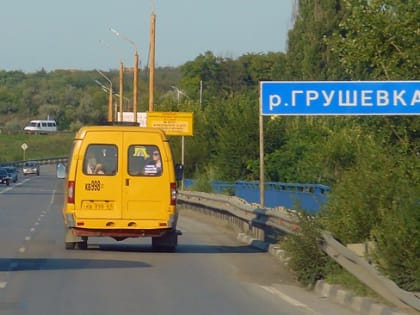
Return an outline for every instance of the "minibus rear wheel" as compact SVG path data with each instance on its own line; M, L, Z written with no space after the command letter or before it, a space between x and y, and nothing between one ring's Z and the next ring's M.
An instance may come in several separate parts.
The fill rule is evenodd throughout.
M74 242L66 242L65 245L65 249L67 250L71 250L75 248L76 243Z
M177 246L178 240L178 234L176 230L174 230L168 232L162 236L160 237L152 237L152 248L156 250L161 250L171 252L175 252Z

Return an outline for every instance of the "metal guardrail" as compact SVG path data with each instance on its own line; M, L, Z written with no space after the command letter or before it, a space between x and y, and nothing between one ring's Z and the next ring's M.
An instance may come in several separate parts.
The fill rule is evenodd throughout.
M244 232L252 233L258 240L265 241L267 228L273 228L279 230L279 234L284 233L295 233L298 229L298 222L293 210L290 210L283 207L273 208L261 208L256 204L250 204L239 198L205 193L200 192L180 191L178 199L180 205L193 210L215 217L235 226ZM339 264L366 285L392 304L401 309L410 312L415 310L420 311L420 300L415 294L400 289L395 283L379 274L377 270L364 259L359 257L353 252L341 244L336 240L327 232L323 232L323 242L321 249Z
M266 241L268 229L274 229L280 234L287 234L296 233L299 227L297 218L294 215L294 211L283 207L271 208L262 208L257 204L249 203L240 198L208 193L188 191L183 190L178 192L178 203L190 209L215 217L237 227L242 231L252 233L258 240ZM359 257L332 237L327 231L322 234L324 241L321 247L323 251L362 282L388 301L397 307L410 312L415 311L420 311L420 300L415 294L400 289L395 283L379 274L377 270L365 260ZM48 164L67 163L68 157L57 157L53 158L31 160L29 161L35 161L43 165ZM11 165L19 167L30 160L25 161L19 161L0 163L0 166Z
M298 205L310 214L315 214L319 212L320 208L327 200L327 195L330 190L328 186L317 184L284 183L279 182L265 182L265 207L276 207L279 205L290 208L293 208ZM215 193L223 194L227 191L234 192L234 195L244 199L250 203L259 201L260 195L259 182L255 181L236 181L232 183L217 181L211 183ZM34 159L0 163L0 166L13 165L21 168L25 162L37 162L42 165L47 164L67 163L68 157L52 157L54 158ZM193 185L194 180L190 179L184 179L183 187L187 189Z
M38 159L24 160L5 162L0 163L0 167L5 166L10 166L21 167L23 166L25 162L37 162L41 165L53 164L62 163L67 163L68 159L67 157L54 157L52 158Z

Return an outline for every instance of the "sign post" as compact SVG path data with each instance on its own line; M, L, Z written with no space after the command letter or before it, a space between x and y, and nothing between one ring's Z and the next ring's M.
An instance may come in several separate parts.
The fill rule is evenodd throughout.
M264 207L264 168L263 125L262 116L282 115L286 116L313 115L420 115L420 81L260 81L260 121L259 125L260 131L260 204Z
M182 144L181 153L182 163L184 166L184 151L185 141L184 137L193 135L193 112L148 112L147 115L147 127L158 128L162 129L168 135L182 136ZM183 190L184 182L182 179L181 186L181 190Z
M26 158L26 150L28 149L28 145L25 143L24 142L21 146L21 147L23 151L23 159L25 162Z

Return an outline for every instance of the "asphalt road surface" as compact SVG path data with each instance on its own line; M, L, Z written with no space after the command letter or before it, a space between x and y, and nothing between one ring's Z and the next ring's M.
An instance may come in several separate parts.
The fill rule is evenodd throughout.
M271 255L243 244L236 240L236 234L228 227L213 224L200 217L182 209L178 227L184 233L179 239L178 249L175 253L153 252L149 238L127 239L121 242L108 238L89 238L88 250L64 250L64 232L61 214L64 181L56 178L54 166L41 166L41 176L20 176L18 183L0 187L0 315L13 314L48 315L136 314L153 315L256 315L347 315L355 313L321 298L299 286L285 267Z

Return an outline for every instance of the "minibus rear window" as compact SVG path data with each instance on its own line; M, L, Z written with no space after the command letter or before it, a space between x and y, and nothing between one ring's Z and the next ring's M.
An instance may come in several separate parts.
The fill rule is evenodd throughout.
M118 150L115 145L107 144L90 144L87 149L84 157L83 168L84 173L88 175L115 175L118 170Z
M128 150L128 174L132 176L161 176L163 167L161 157L161 153L158 147L154 145L143 145L139 144L137 145L131 145Z

